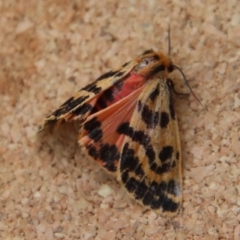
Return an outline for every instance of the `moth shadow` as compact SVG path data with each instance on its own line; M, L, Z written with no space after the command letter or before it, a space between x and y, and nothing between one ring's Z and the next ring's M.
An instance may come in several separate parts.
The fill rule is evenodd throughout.
M43 164L49 165L53 168L58 170L58 172L63 173L68 173L71 175L72 171L79 177L86 174L91 178L95 178L99 185L100 184L106 182L111 182L115 179L110 175L106 174L103 168L102 168L85 153L84 149L81 148L78 143L79 127L79 122L63 122L59 124L51 124L45 128L37 134L37 142L35 151L40 157Z
M38 132L36 137L37 139L35 147L35 153L39 155L44 163L45 162L53 167L61 168L61 165L72 164L77 165L76 159L76 155L81 154L79 146L77 140L79 129L79 123L73 123L63 122L59 124L51 124L47 126L42 131ZM64 170L64 166L63 167Z

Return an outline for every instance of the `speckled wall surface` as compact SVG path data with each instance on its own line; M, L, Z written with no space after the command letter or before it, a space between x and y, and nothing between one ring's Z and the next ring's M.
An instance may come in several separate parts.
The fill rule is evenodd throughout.
M60 0L28 1L0 0L0 97L1 101L0 126L0 239L123 239L127 240L140 239L240 239L240 142L239 138L240 126L240 61L240 4L235 0L225 1L153 1L106 1L66 1ZM183 190L183 210L177 217L168 219L157 215L154 211L147 211L130 198L114 177L108 175L95 163L84 156L77 144L77 127L66 124L57 130L43 133L44 136L36 137L37 127L45 117L71 96L77 90L91 82L103 73L117 67L147 49L152 48L167 53L167 35L168 23L171 27L172 59L175 64L181 67L203 106L199 105L192 95L186 98L177 98L176 104L182 144L184 185ZM181 79L180 74L176 73L173 77Z

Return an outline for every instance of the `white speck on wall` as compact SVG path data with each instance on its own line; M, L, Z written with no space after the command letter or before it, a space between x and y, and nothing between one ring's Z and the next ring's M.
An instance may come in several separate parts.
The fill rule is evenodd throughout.
M98 191L98 194L104 198L105 198L112 194L112 190L108 185L104 184L103 184Z

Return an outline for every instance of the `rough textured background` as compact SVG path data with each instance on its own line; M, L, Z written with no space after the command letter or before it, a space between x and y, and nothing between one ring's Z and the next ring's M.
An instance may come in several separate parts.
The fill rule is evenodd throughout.
M83 1L47 0L41 1L27 0L0 0L0 96L1 100L0 153L0 239L125 239L240 239L240 142L239 137L240 127L240 70L239 66L240 46L240 5L237 0L183 1L151 0L125 1L98 0ZM161 218L153 211L146 211L131 199L113 177L107 175L98 165L84 157L76 142L77 134L76 129L67 125L60 131L50 132L37 139L36 131L43 118L54 110L77 90L93 80L106 71L116 67L149 48L167 52L167 25L171 24L172 58L174 63L183 69L195 93L199 98L203 106L199 105L192 95L188 98L179 98L176 103L181 135L184 166L184 201L182 214L172 219Z

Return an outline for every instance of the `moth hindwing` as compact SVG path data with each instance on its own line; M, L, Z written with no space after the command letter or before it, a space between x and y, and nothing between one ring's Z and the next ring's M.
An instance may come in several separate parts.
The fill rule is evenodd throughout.
M44 120L40 130L51 122L80 120L80 131L78 139L79 143L90 157L96 161L106 170L116 175L131 196L141 204L150 209L154 209L164 216L175 216L180 207L182 199L182 182L181 153L178 126L173 101L173 85L168 77L169 73L175 69L170 59L162 53L148 50L141 55L126 63L116 70L105 73L94 82L81 89Z

